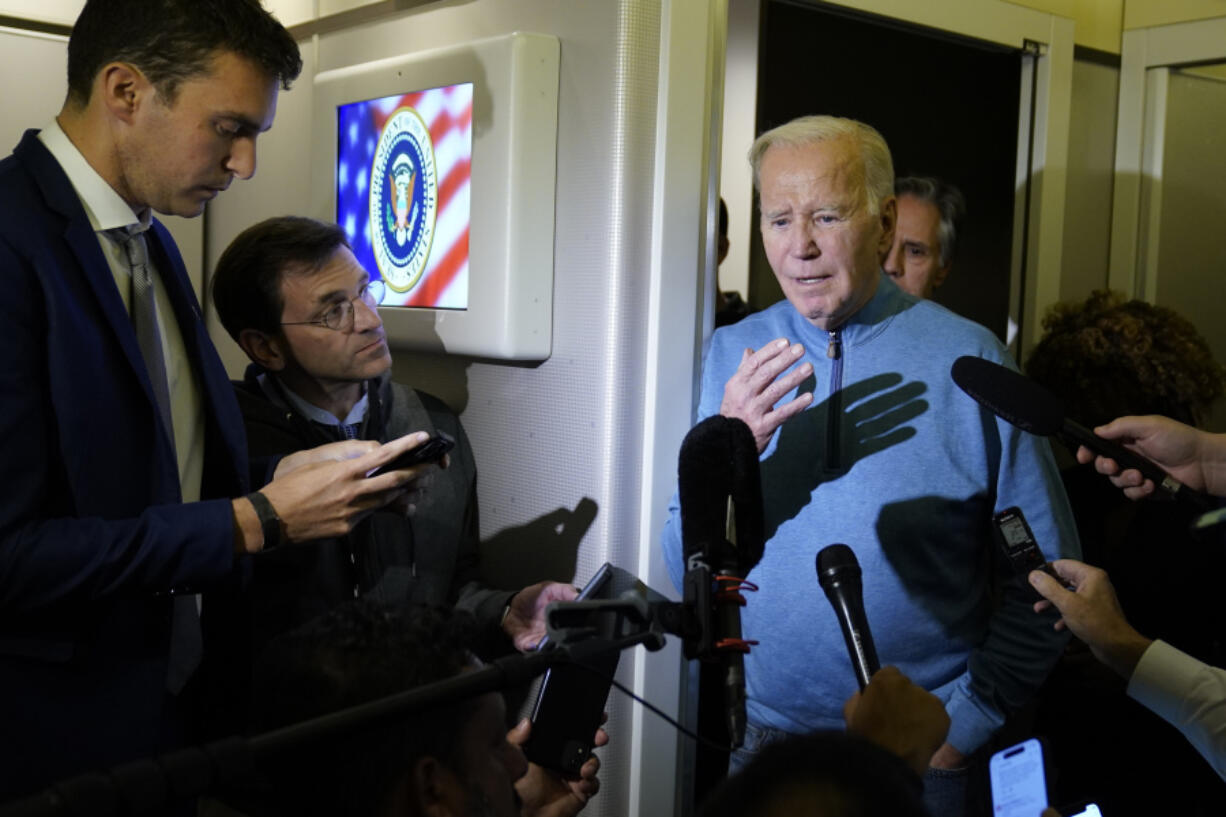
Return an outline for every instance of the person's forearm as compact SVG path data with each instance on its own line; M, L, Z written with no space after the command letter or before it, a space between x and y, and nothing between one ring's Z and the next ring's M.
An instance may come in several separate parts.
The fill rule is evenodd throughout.
M1204 432L1200 442L1202 464L1207 492L1218 497L1226 497L1226 433L1215 434Z
M1101 662L1125 679L1131 678L1143 655L1153 642L1153 639L1146 638L1126 624L1125 629L1109 641L1099 644L1090 644L1092 651Z
M1142 657L1129 680L1127 692L1133 698L1179 729L1222 778L1226 779L1226 671L1203 663L1160 641L1155 641Z

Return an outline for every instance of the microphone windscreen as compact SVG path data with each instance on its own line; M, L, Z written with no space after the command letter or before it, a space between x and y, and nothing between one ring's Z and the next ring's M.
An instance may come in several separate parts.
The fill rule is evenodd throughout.
M757 448L751 431L742 420L715 415L697 424L686 436L681 446L678 469L678 488L682 528L683 554L687 557L726 541L727 504L729 496L734 501L736 554L724 554L719 560L729 569L738 569L742 576L760 560L764 545L762 500ZM721 557L722 547L708 553L712 558Z
M837 543L826 546L818 553L816 559L816 568L820 585L825 590L829 590L835 581L853 578L858 579L861 573L857 558L851 548L845 544Z
M993 413L1021 430L1041 436L1054 436L1062 431L1064 420L1064 407L1061 399L1033 381L1003 365L979 357L963 356L956 360L951 369L951 377L963 391Z
M764 550L764 505L761 485L760 464L756 441L748 425L738 418L724 418L729 420L734 473L732 495L735 505L736 542L740 572L742 578L761 560Z
M733 476L732 461L727 442L728 432L726 426L728 419L720 415L714 415L695 425L687 434L682 443L678 463L678 488L682 529L683 554L687 559L725 537L726 502L729 495Z

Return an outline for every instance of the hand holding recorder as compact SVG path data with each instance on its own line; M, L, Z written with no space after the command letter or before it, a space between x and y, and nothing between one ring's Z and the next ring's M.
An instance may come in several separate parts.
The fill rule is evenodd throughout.
M1061 559L1052 563L1053 570L1073 589L1066 589L1052 577L1036 570L1029 574L1030 584L1043 596L1043 600L1035 603L1034 610L1040 612L1053 606L1063 615L1055 624L1056 629L1067 629L1088 645L1096 658L1126 679L1131 676L1142 655L1152 643L1152 639L1145 638L1128 624L1106 572L1077 560Z

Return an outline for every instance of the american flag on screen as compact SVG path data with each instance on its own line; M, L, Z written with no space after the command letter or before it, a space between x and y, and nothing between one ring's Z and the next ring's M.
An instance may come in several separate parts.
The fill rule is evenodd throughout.
M467 309L472 135L472 83L466 83L338 106L337 221L347 234L357 258L374 278L382 278L388 286L383 305Z

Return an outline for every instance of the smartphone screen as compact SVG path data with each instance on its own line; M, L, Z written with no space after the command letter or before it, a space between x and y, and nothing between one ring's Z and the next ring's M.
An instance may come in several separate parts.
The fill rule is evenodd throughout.
M1042 745L1038 739L1032 738L993 754L989 762L989 769L993 807L993 817L1037 817L1048 804Z

